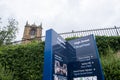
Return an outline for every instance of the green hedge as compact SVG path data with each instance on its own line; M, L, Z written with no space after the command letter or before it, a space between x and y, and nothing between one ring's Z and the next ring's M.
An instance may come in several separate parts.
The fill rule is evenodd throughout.
M106 52L110 54L104 55L102 53L101 58L102 67L104 72L105 78L105 80L119 80L120 78L120 55L116 54L112 54L114 53L112 49L109 47L110 48L106 49Z
M14 73L13 78L12 80L42 80L43 64L43 54L44 48L43 43L31 43L33 44L21 45L14 46L10 46L4 47L1 51L3 52L0 55L0 62L2 65L3 66L4 66L6 70L10 70Z
M0 64L0 80L12 80L13 79L13 75L12 71L8 70L6 71L4 67Z
M96 40L99 52L105 55L107 54L106 51L106 49L110 48L109 47L115 52L119 50L120 50L120 36L113 36L109 37L105 36L96 36Z
M43 61L44 43L36 43L34 42L30 44L13 45L8 46L4 46L0 47L0 62L2 66L3 66L6 71L8 71L12 72L12 78L14 78L9 80L42 80L43 66ZM108 59L106 59L110 57L108 56L105 56L109 54L111 53L107 50L110 49L113 51L112 53L114 53L115 50L116 51L120 50L120 37L111 37L101 36L103 37L97 36L96 39L98 47L99 53L101 53L102 57L102 63L105 76L106 80L119 80L120 78L120 59L114 60L111 59L111 61ZM68 39L70 40L73 38ZM114 77L112 76L113 74L114 76Z

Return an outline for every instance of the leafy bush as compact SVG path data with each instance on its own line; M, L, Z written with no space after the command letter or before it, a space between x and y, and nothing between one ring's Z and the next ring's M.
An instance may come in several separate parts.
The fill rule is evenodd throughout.
M13 78L12 80L42 80L43 64L43 62L44 42L39 43L35 42L31 42L33 43L27 44L16 45L4 46L0 47L0 61L1 67L2 65L1 71L4 70L3 72L0 73L1 75L5 71L7 71L8 75L12 77ZM103 67L104 72L106 80L119 80L120 78L120 59L114 55L115 51L116 51L120 50L120 37L112 37L100 36L96 36L96 39L99 52L101 56L102 67ZM72 37L74 38L69 38L69 40L74 39L77 37ZM12 79L10 78L7 80L11 80ZM6 80L8 79L4 79L2 80Z
M13 78L13 73L11 71L7 70L5 70L3 66L0 64L0 80L12 80Z
M68 40L66 41L72 40L80 37L70 37L65 39Z
M106 52L106 49L110 48L109 47L115 52L119 50L120 50L120 36L109 36L111 37L105 36L96 36L96 40L99 52L101 53L99 54L104 54L105 56Z
M113 54L113 51L110 47L105 51L108 52L107 55L101 55L101 61L104 73L105 77L105 80L119 80L120 78L120 58L119 60L120 56L119 58L116 54Z
M43 54L44 48L43 43L32 43L30 44L25 45L9 46L3 48L5 49L0 50L5 54L0 54L0 64L1 62L2 66L6 67L4 68L10 70L14 73L13 75L13 79L16 80L24 80L22 79L27 80L42 80L42 76L43 64Z

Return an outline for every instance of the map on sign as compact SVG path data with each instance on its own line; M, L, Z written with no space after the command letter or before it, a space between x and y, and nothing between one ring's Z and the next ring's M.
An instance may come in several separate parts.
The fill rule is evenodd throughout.
M65 40L54 31L55 30L49 29L51 30L46 31L45 49L44 60L44 69L43 80L104 80L104 79L101 66L99 59L99 56L96 44L95 39L93 35L90 35L82 37L68 41Z

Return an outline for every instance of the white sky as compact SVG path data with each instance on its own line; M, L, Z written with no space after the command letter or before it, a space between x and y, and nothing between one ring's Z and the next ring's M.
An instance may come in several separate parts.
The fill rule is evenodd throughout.
M42 22L43 26L43 35L45 35L45 31L48 29L52 28L59 33L67 32L71 32L73 30L75 31L84 30L109 27L113 27L114 25L119 26L120 26L120 0L0 0L0 18L1 16L3 21L8 18L12 17L16 19L19 23L19 32L16 40L21 40L21 39L23 35L24 27L27 21L31 24L35 23L34 22L38 25Z

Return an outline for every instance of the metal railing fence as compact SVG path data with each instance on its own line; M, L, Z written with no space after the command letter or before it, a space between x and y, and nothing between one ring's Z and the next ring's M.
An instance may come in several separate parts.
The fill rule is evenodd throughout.
M65 38L74 37L80 37L88 35L93 34L96 36L120 36L120 27L118 27L114 26L113 28L109 28L95 29L88 30L76 31L69 32L63 33L58 34L63 37L65 40ZM29 40L33 40L34 38L30 39L22 40L12 42L12 44L19 44L24 41ZM38 41L39 40L45 41L45 36L43 36L39 38L37 37Z

